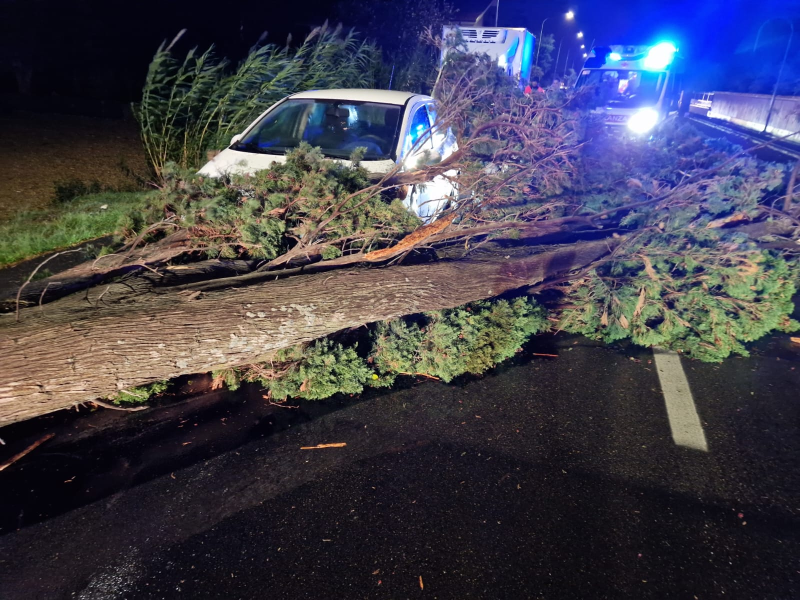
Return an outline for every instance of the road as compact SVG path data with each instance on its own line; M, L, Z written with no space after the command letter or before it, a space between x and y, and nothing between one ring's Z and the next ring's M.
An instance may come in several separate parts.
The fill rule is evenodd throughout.
M795 598L800 596L800 411L796 392L800 378L800 347L781 334L755 344L753 356L710 365L630 346L606 347L575 336L539 336L525 354L484 377L463 379L451 385L408 379L400 389L286 409L269 406L253 386L232 395L210 394L186 404L124 417L108 411L77 419L61 415L43 422L57 437L0 474L0 599L301 598ZM693 119L701 131L751 148L759 140L713 123ZM3 430L10 448L42 433L39 421ZM764 160L794 161L790 148L757 150ZM300 450L304 446L346 442L343 448Z
M800 592L800 410L796 392L800 377L800 348L782 334L757 343L753 358L733 358L717 366L669 357L677 371L659 373L652 351L635 347L605 347L580 337L539 336L523 356L490 374L449 385L428 381L318 409L318 413L273 430L263 427L272 416L236 418L257 399L240 399L228 404L231 422L220 414L163 420L164 439L180 434L179 442L159 448L163 461L188 442L204 443L203 427L220 420L246 433L238 442L168 472L132 480L92 502L0 536L0 597L6 600L37 598L131 599L168 598L440 598L797 598ZM688 447L680 432L692 418L675 410L694 411L707 451ZM134 437L122 430L113 433L120 456ZM76 473L90 459L77 447L72 455ZM302 446L344 442L344 448L301 450ZM65 470L61 487L97 485L89 479L68 482ZM664 394L678 394L679 403L668 411ZM307 409L272 409L298 415ZM685 373L688 390L674 379ZM8 505L13 490L0 488ZM2 475L27 467L22 461Z

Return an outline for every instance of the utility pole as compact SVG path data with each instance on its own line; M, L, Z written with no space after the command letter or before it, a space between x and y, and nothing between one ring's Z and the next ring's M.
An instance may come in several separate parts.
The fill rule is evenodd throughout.
M793 38L794 30L793 22L788 19L777 17L763 22L758 31L753 50L753 54L756 51L763 27L772 20L782 20L788 22L790 29L790 33L784 54L773 89L764 125L763 133L767 132L770 118L773 110L778 89Z
M559 44L557 55L554 65L554 69L553 70L554 76L557 76L557 71L558 63L560 55L561 47L563 43L563 36Z
M551 17L548 17L543 20L540 31L540 35L536 42L536 46L537 50L536 53L535 66L538 66L539 55L541 47L541 41L543 37L543 30L545 22Z
M543 30L545 22L552 17L546 17L542 22L540 30L540 35L536 43L537 50L536 51L535 65L538 66L539 55L541 46L541 41L543 37ZM570 21L574 20L575 15L573 11L569 10L564 16L566 21Z

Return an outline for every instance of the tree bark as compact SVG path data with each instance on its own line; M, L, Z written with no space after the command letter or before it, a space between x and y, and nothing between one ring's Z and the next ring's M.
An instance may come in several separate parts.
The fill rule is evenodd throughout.
M182 254L192 250L189 231L181 229L155 244L144 245L139 248L123 249L116 253L103 256L68 269L53 276L23 285L19 298L21 306L46 303L103 282L110 278L164 264ZM17 290L12 293L0 295L0 311L16 310Z
M277 350L332 334L336 331L416 313L450 308L542 282L587 266L609 254L622 238L573 244L556 250L512 259L446 261L423 265L349 269L197 293L177 293L166 288L138 289L122 282L96 287L44 306L22 309L18 323L13 315L0 315L0 355L4 366L0 374L0 426L99 398L114 396L121 390L184 375L267 360Z

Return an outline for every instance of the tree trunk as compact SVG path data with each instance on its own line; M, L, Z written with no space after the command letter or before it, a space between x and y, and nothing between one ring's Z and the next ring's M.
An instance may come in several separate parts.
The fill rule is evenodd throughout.
M528 256L476 261L445 261L423 265L349 269L198 293L177 293L166 288L141 290L122 282L96 287L41 307L22 309L18 323L13 315L0 315L0 355L4 358L0 377L0 426L99 398L115 396L120 390L184 375L267 360L275 351L352 327L421 312L450 308L535 284L584 267L607 255L623 238L575 244L548 252Z

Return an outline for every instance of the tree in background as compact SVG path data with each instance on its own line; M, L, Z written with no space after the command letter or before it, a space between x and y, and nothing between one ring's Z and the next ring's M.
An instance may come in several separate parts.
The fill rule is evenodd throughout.
M767 26L758 40L757 47L755 30L743 40L730 60L721 68L717 67L716 72L709 75L708 69L699 70L692 77L701 81L703 85L696 85L696 89L729 91L747 93L772 94L785 54L786 59L777 93L781 95L800 95L800 36L795 35L787 55L786 50L789 32L787 24L774 23L775 30Z
M550 72L550 70L553 65L553 53L555 46L555 40L553 34L548 34L536 41L539 46L538 51L538 64L531 68L531 79L537 78L541 82L546 74Z
M452 21L457 10L446 0L379 0L367 4L359 0L341 0L335 10L334 19L357 31L382 49L385 64L378 81L378 87L417 92L430 92L432 84L431 76L435 74L440 52L423 40L423 34L428 28L436 34L440 34L444 25Z
M571 88L575 83L577 79L578 75L574 68L570 67L567 71L563 78L563 83L567 88Z

